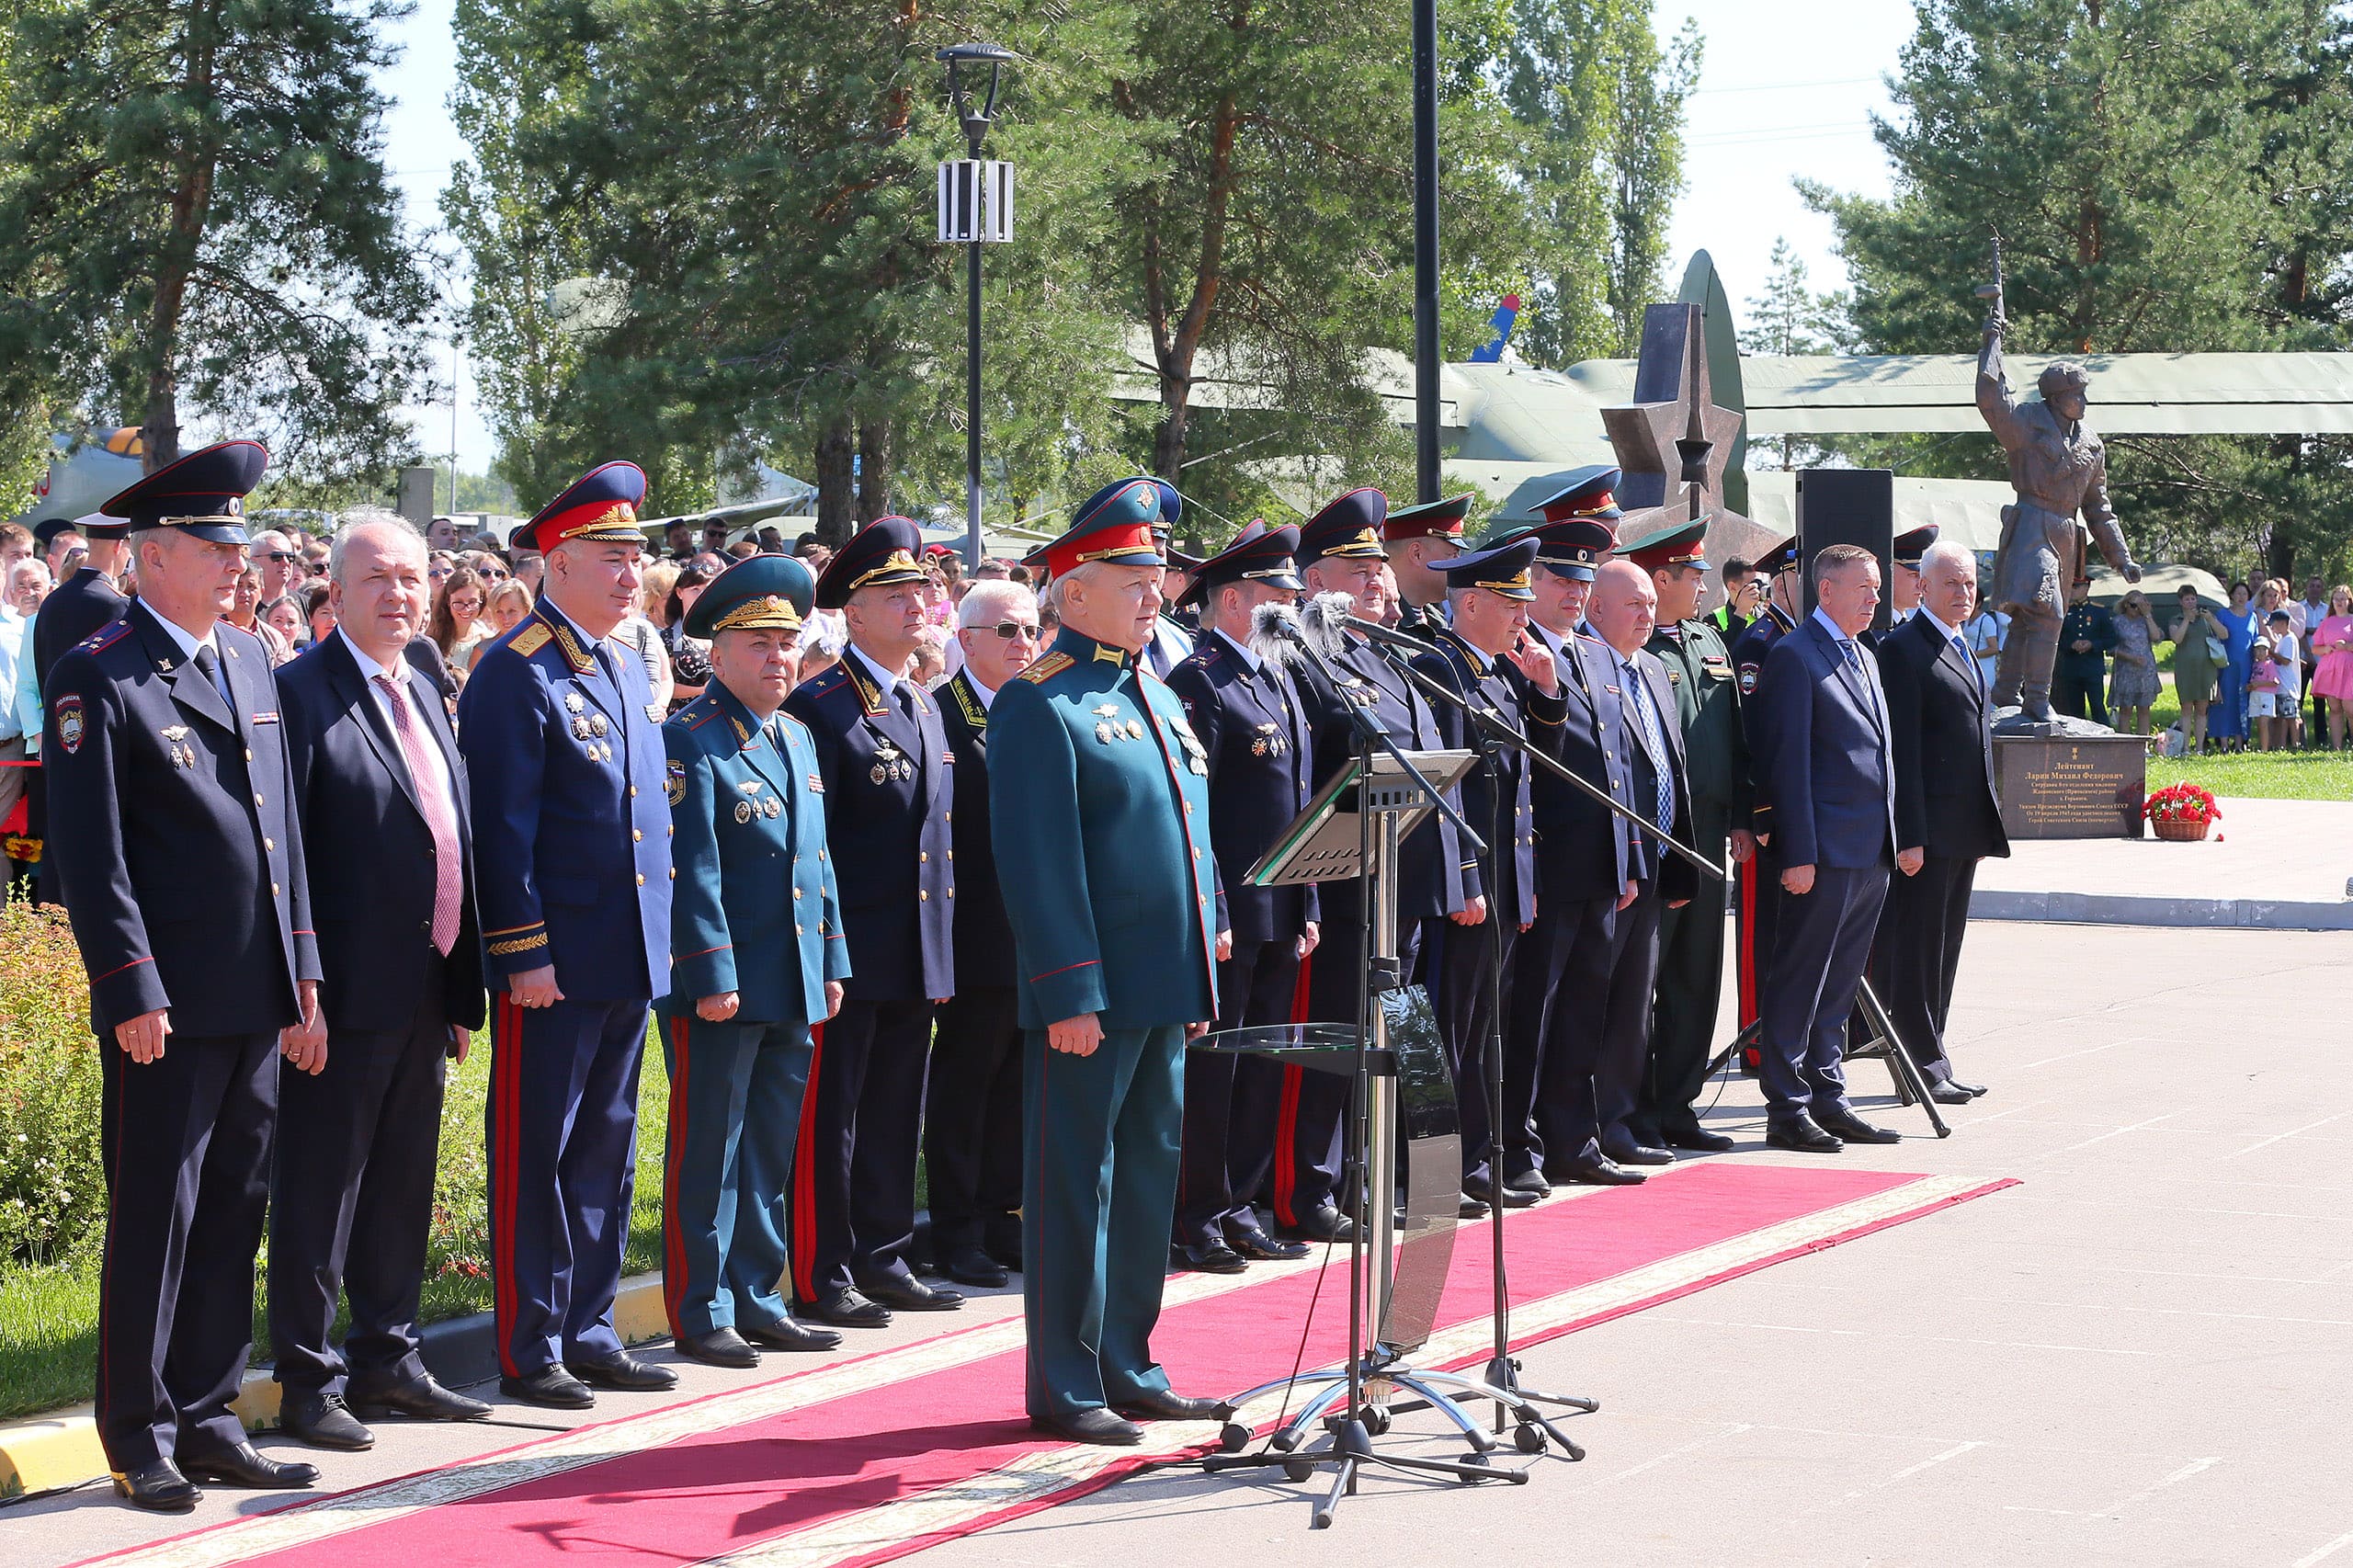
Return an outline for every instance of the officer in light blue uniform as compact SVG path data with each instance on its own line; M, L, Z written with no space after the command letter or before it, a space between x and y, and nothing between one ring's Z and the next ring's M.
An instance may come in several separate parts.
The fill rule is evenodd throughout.
M546 554L544 591L532 614L479 652L460 702L459 737L469 772L480 915L492 998L493 1065L487 1107L494 1322L503 1392L524 1402L575 1410L595 1403L588 1388L657 1389L674 1385L676 1374L627 1354L612 1322L631 1203L639 1071L650 1003L669 991L672 875L661 722L645 667L634 649L608 639L637 595L643 539L635 521L646 478L633 463L609 462L588 472L515 533L511 545Z
M735 1369L757 1365L759 1349L817 1350L839 1345L839 1334L794 1322L779 1290L787 1262L785 1197L811 1057L811 1028L837 1007L849 964L825 836L823 782L807 729L779 710L799 676L801 630L813 602L814 580L800 562L779 555L755 555L722 572L688 610L686 631L710 643L713 680L663 726L675 865L671 994L659 1006L669 1085L664 1187L665 1303L676 1348L698 1360Z
M1162 561L1151 532L1160 510L1154 481L1137 478L1083 512L1046 555L1062 628L1053 648L999 692L992 710L992 824L998 862L1023 869L1002 882L1021 971L1019 1014L1025 1035L1024 1296L1028 1332L1026 1402L1033 1425L1079 1442L1135 1444L1142 1433L1127 1416L1204 1420L1212 1402L1176 1396L1151 1356L1176 1196L1186 1038L1215 1016L1217 868L1210 847L1206 760L1174 693L1138 664L1157 617Z

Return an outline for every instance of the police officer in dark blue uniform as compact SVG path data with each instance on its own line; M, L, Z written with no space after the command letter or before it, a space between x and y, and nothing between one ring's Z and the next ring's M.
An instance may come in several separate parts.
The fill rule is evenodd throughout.
M1207 761L1173 693L1137 663L1156 619L1161 561L1150 529L1159 506L1152 481L1137 479L1078 518L1047 553L1062 629L1051 650L1001 690L993 708L992 826L998 857L1024 870L1003 885L1020 963L1024 1062L1026 1403L1032 1424L1077 1441L1132 1446L1143 1434L1131 1418L1207 1419L1215 1404L1174 1394L1148 1343L1159 1311L1176 1187L1185 1041L1215 1014L1216 866L1208 838Z
M850 971L842 1008L818 1034L790 1211L795 1305L805 1315L835 1326L871 1327L889 1324L890 1309L955 1310L961 1294L915 1279L904 1256L913 1238L914 1183L934 1006L954 994L953 766L935 699L904 675L926 622L919 527L903 517L871 522L840 549L817 582L815 603L843 612L850 636L837 665L792 693L786 710L811 731L824 793L829 858L839 870Z
M1427 642L1449 617L1443 565L1463 549L1464 521L1473 496L1468 494L1390 510L1383 520L1381 536L1403 603L1396 631Z
M48 676L64 653L123 616L131 600L119 591L118 583L130 558L124 526L92 520L84 526L88 547L82 566L44 598L28 636L36 690L45 690ZM51 905L62 902L54 853L45 854L40 865L40 898ZM28 736L37 749L40 736ZM40 781L45 801L46 776ZM63 528L63 519L51 519Z
M1502 1190L1503 1201L1518 1207L1534 1199L1490 1181L1489 1148L1495 1122L1484 1063L1491 1033L1508 1012L1513 951L1537 913L1537 880L1529 760L1516 749L1491 749L1464 779L1463 815L1489 845L1484 854L1464 857L1464 913L1427 924L1423 936L1426 972L1434 977L1433 1002L1454 1070L1461 1116L1464 1210L1477 1213ZM1436 649L1414 660L1421 673L1493 710L1538 747L1557 754L1567 709L1553 658L1527 631L1536 538L1516 541L1447 561L1449 624L1435 631ZM1441 703L1436 717L1448 747L1478 749L1477 733L1458 707Z
M1359 633L1343 630L1329 661L1340 680L1337 688L1312 665L1302 665L1295 681L1313 733L1313 778L1318 790L1356 756L1357 739L1350 710L1370 709L1402 750L1434 750L1443 744L1427 699ZM1288 1066L1283 1069L1283 1102L1297 1110L1278 1126L1270 1208L1281 1233L1313 1241L1347 1240L1354 1222L1339 1210L1341 1131L1351 1091L1346 1077ZM1389 602L1381 585L1386 499L1378 489L1358 488L1337 497L1302 526L1297 559L1310 595L1346 595L1345 612L1379 623ZM1395 875L1401 973L1411 976L1417 966L1422 925L1463 908L1461 846L1453 824L1431 812L1404 841ZM1304 962L1309 1018L1354 1024L1362 1000L1362 883L1350 879L1318 886L1322 938Z
M850 969L826 842L820 771L806 729L780 710L799 676L801 629L813 601L814 580L798 560L763 553L722 571L688 609L686 632L709 643L712 680L663 725L676 869L670 994L659 1005L669 1084L664 1188L665 1304L677 1349L706 1364L742 1369L758 1364L759 1349L819 1350L839 1345L839 1334L795 1323L779 1292L787 1264L784 1206L811 1055L811 1028L837 1007Z
M1632 872L1630 827L1620 818L1547 770L1538 769L1529 779L1538 890L1536 918L1516 951L1506 1031L1505 1178L1509 1191L1542 1197L1554 1180L1620 1186L1641 1180L1601 1153L1594 1126L1594 1073L1602 1050L1603 1016L1597 1001L1607 991L1616 948L1616 913ZM1618 511L1610 494L1620 471L1609 469L1585 473L1538 508L1548 519L1527 531L1539 546L1529 632L1552 657L1567 709L1559 757L1581 778L1623 805L1631 802L1627 755L1620 742L1620 692L1604 649L1579 630L1597 561L1611 545Z
M113 497L105 511L130 522L143 598L56 662L45 692L51 819L63 893L86 971L103 1065L100 1148L108 1184L95 1417L118 1493L141 1507L183 1513L198 1501L197 1482L264 1490L310 1485L316 1470L262 1459L232 1410L250 1353L255 1259L262 1237L280 1051L304 1072L323 1065L325 1038L315 994L321 974L279 702L264 645L222 621L245 558L243 499L268 460L259 444L232 440L187 456Z
M669 992L672 873L659 710L637 652L609 638L637 597L644 540L635 522L646 479L635 464L611 461L589 472L514 533L512 547L543 551L547 574L534 612L478 653L460 700L459 735L469 770L479 908L492 991L493 1067L487 1110L491 1156L491 1233L501 1389L514 1399L562 1409L593 1405L591 1388L658 1389L674 1385L676 1374L625 1352L612 1321L632 1195L639 1071L650 1003Z
M1754 699L1768 653L1780 639L1797 627L1801 601L1799 541L1793 536L1761 553L1756 564L1770 582L1767 601L1754 621L1732 644L1730 655L1741 701L1744 747L1751 761L1745 793L1756 852L1737 868L1734 912L1738 1024L1744 1030L1758 1018L1765 971L1771 955L1780 897L1779 869L1770 851L1771 803L1753 765L1758 739L1754 727ZM1757 1072L1757 1054L1753 1048L1744 1052L1744 1071Z
M1286 665L1252 646L1253 616L1260 605L1291 605L1302 585L1293 565L1300 530L1253 522L1225 549L1202 562L1188 593L1200 604L1204 630L1196 651L1168 678L1206 752L1211 805L1210 834L1220 868L1233 872L1225 887L1218 930L1231 949L1219 966L1219 1029L1290 1023L1301 1017L1300 963L1318 944L1320 912L1313 886L1250 887L1244 875L1272 846L1313 794L1313 735ZM1276 1259L1305 1256L1305 1244L1268 1236L1256 1218L1255 1202L1269 1174L1281 1104L1281 1069L1262 1058L1196 1051L1186 1066L1183 1156L1173 1246L1180 1266L1223 1273L1239 1272L1247 1258Z

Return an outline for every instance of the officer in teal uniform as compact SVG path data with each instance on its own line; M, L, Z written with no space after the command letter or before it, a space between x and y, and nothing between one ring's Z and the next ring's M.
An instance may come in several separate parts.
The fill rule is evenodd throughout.
M834 1014L850 969L826 842L821 773L808 731L780 709L799 677L801 629L813 603L814 579L798 560L756 554L722 572L688 610L687 633L710 642L712 681L665 724L665 792L675 831L671 991L659 1008L669 1079L664 1198L665 1304L677 1349L693 1358L733 1369L756 1366L759 1349L815 1350L837 1346L840 1334L795 1323L779 1291L787 1261L785 1199L812 1053L811 1027Z
M1142 1433L1127 1416L1207 1420L1215 1404L1174 1394L1148 1344L1159 1310L1176 1183L1186 1040L1215 1016L1217 868L1210 847L1206 760L1175 695L1138 663L1159 613L1163 562L1151 531L1161 512L1154 482L1141 478L1097 500L1045 553L1062 629L1052 648L999 692L992 710L992 828L999 863L1023 869L1002 883L1020 969L1019 1013L1024 1033L1024 1290L1028 1340L1026 1403L1033 1426L1083 1443L1136 1444Z

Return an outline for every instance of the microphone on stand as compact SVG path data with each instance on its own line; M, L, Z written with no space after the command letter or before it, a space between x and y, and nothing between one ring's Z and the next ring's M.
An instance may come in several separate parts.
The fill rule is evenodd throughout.
M1298 619L1306 635L1314 642L1326 658L1335 658L1346 651L1346 631L1355 602L1353 596L1340 592L1328 592L1309 597L1299 608Z
M1376 642L1410 654L1418 654L1431 651L1429 643L1397 631L1378 622L1349 614L1343 618L1348 628Z

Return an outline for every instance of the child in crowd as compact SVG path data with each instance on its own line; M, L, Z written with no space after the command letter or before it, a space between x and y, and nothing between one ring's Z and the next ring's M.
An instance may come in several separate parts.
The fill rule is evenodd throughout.
M2274 712L2266 724L2265 749L2274 750L2301 747L2302 683L2300 642L2294 630L2293 618L2286 609L2273 610L2268 618L2268 642L2270 647L2270 666L2277 677Z

